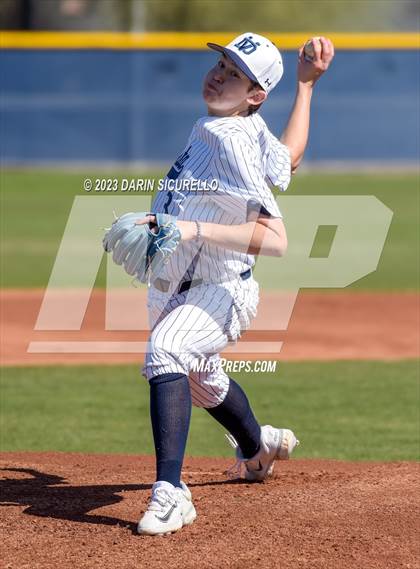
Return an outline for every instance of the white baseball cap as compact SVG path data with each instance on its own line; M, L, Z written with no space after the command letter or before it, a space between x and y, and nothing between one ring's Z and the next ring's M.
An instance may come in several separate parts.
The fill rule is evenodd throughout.
M234 39L225 47L214 43L207 43L208 47L224 54L231 58L236 65L251 79L255 81L268 93L274 88L281 78L283 74L283 64L281 55L278 49L271 41L264 37L254 33L248 32L238 36Z

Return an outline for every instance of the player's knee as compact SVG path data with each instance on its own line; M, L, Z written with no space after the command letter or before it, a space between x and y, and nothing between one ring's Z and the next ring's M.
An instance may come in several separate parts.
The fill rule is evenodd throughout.
M185 358L178 346L174 343L169 346L164 343L161 335L154 336L153 333L148 344L145 365L143 369L143 375L148 379L157 375L168 373L181 373L187 375L188 371L188 366L185 362Z

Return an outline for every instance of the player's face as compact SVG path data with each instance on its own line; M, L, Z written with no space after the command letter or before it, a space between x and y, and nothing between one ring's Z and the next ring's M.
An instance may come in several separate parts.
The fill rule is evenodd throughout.
M265 99L266 95L261 89L255 88L250 91L251 81L230 59L222 54L218 62L208 73L205 78L203 86L203 97L208 107L208 111L210 115L223 116L232 116L239 115L246 112L249 106L261 103Z

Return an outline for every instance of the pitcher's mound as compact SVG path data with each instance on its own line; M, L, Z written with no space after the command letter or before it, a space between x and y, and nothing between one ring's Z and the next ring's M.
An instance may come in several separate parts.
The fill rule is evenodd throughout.
M151 457L42 453L2 453L1 458L2 477L3 567L20 569L53 568L160 568L164 569L239 568L300 568L327 569L356 568L413 569L418 566L419 552L416 528L419 517L418 486L418 465L414 463L351 463L328 460L293 460L277 463L274 477L266 483L256 484L227 480L223 472L232 463L224 459L186 459L184 479L191 489L198 516L195 524L170 536L152 538L135 535L136 524L147 503L153 478L154 461Z

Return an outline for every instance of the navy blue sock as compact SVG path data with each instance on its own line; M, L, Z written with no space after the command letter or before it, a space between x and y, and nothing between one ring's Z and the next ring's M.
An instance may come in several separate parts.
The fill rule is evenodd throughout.
M216 419L221 424L234 436L242 452L244 458L251 458L258 452L260 444L261 429L253 413L246 395L242 389L234 380L230 378L230 384L228 392L223 402L216 407L206 409L210 415Z
M156 480L163 480L180 487L181 472L191 415L191 397L188 376L178 373L170 373L153 377L149 382L150 388L150 412L156 455Z

